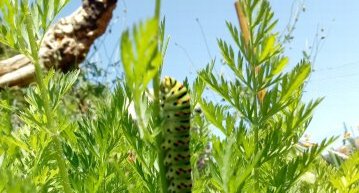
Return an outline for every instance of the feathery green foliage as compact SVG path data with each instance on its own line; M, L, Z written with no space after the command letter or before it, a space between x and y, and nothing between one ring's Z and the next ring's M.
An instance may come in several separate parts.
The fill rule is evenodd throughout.
M38 0L34 1L22 0L0 0L0 9L1 13L0 20L0 42L22 53L31 58L32 56L31 50L34 44L41 42L44 34L52 22L55 17L61 10L70 0L54 0L44 1ZM33 26L30 29L29 26Z
M109 89L105 83L94 83L78 71L62 74L51 70L44 75L41 70L37 53L41 39L54 17L67 2L62 0L40 1L20 1L0 0L0 42L29 57L36 66L37 84L26 89L25 97L16 97L24 93L6 89L0 92L0 192L150 192L167 192L168 184L165 174L164 155L161 146L165 137L162 131L163 119L160 114L159 81L169 38L165 39L165 22L159 22L161 1L157 0L154 17L138 23L122 34L120 47L124 79L117 82L114 90ZM311 147L301 147L298 142L311 121L313 112L322 99L303 102L302 97L304 87L311 70L311 64L305 58L289 69L289 58L284 55L284 48L275 29L276 21L268 0L241 0L239 4L247 21L248 34L228 21L227 26L233 40L233 45L221 39L217 41L228 76L215 73L216 62L212 61L200 72L193 83L183 83L189 90L191 98L191 134L190 149L193 185L192 192L230 193L235 192L357 192L359 187L358 176L358 153L354 153L350 158L336 165L327 164L320 154L335 138L331 138ZM216 96L206 100L206 95Z
M300 179L310 168L323 150L333 139L327 140L300 153L293 150L310 122L314 108L318 105L321 99L311 101L306 104L301 101L303 87L310 72L310 65L308 61L302 60L291 70L284 71L289 59L283 55L284 48L277 41L278 35L272 31L276 23L273 19L273 13L270 8L268 1L244 0L239 3L248 21L249 34L241 33L233 24L226 22L235 43L235 48L220 38L218 42L223 58L223 64L228 67L228 72L233 76L225 76L215 74L211 65L200 72L199 76L214 93L224 100L219 103L214 101L200 100L200 104L206 118L224 135L223 139L213 138L213 158L211 165L213 178L210 183L220 192L286 192L295 191L296 185L302 183Z

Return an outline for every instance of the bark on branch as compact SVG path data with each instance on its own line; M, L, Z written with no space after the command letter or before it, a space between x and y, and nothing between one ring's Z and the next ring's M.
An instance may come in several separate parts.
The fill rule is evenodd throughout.
M112 17L112 13L116 5L117 0L83 0L83 5L71 15L62 19L50 28L45 35L39 51L40 62L46 69L53 68L65 72L73 68L77 68L80 63L84 60L93 42L105 32L110 20ZM23 55L16 55L15 57L0 61L0 87L9 86L26 86L34 80L35 80L35 74L34 67L30 60Z

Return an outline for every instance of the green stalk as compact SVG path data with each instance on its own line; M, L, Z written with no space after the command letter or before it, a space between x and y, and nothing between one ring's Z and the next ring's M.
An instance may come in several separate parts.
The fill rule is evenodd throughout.
M33 27L31 17L31 15L28 10L29 9L25 9L27 17L26 25L30 44L31 53L32 61L35 67L36 79L37 83L38 83L42 99L44 104L44 108L45 114L47 121L46 125L48 130L52 131L55 135L51 136L53 137L55 156L58 165L61 178L61 182L63 186L65 193L71 193L72 191L69 180L67 171L68 171L65 160L63 154L60 140L57 134L57 131L53 127L54 123L50 106L50 101L47 89L43 81L43 75L42 70L38 56L38 47L36 43L36 39L33 33Z
M161 0L156 0L155 15L155 19L156 17L157 21L160 21L160 12L161 4Z
M245 49L247 49L249 54L249 49L252 49L251 45L250 47L252 37L251 28L251 18L250 14L246 15L244 11L246 2L245 0L240 0L236 1L235 6L240 27L243 37L244 37ZM255 100L253 101L256 108L257 110L257 105L255 104L259 103L257 95L258 93L257 79L256 72L256 66L253 62L248 60L249 64L248 68L251 68L251 72L253 72L252 76L253 85L252 92L252 96ZM258 115L256 110L256 112L254 120L252 123L254 131L254 139L255 147L254 154L256 157L259 152L259 129L260 129L258 121ZM254 174L254 179L260 179L259 178L257 163L254 167L253 176ZM256 180L255 181L254 185L256 190L259 190L260 186L259 187L259 182L260 181ZM253 161L256 160L254 156Z
M148 132L146 132L146 127L144 123L144 120L142 116L142 111L140 106L138 105L134 105L135 111L137 116L137 120L139 127L140 138L143 139L143 138L147 138ZM134 98L135 104L140 104L141 102L141 97L137 91L135 94L134 92Z
M161 191L162 193L166 193L168 189L168 186L166 177L166 173L164 163L164 153L161 148L162 140L163 142L163 136L158 134L157 141L158 162L159 166L159 172L161 184ZM160 91L160 75L161 77L160 70L155 76L153 80L154 96L154 105L155 119L159 126L161 124L160 119L160 113L159 115L160 109L159 93ZM158 27L159 27L160 20L160 16L161 0L156 0L155 14L154 16L157 21ZM158 39L157 44L162 46L161 41L162 41L160 37L159 30L157 32L157 37ZM161 50L160 46L157 46L156 54L154 55L161 54L160 50Z
M162 192L165 193L167 192L168 186L166 177L166 173L164 163L164 153L161 147L163 139L162 133L161 135L158 135L157 140L158 162L159 166L159 170L161 185ZM160 109L159 94L160 74L158 73L154 78L153 83L155 99L154 103L155 103L154 107L155 117L157 121L156 121L158 124L159 126L161 124L160 119L160 113L159 115Z

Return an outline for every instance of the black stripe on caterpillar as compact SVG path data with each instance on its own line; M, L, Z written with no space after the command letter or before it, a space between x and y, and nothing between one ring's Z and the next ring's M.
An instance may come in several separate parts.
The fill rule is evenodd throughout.
M163 139L162 148L165 154L164 163L166 170L166 176L168 183L168 193L190 193L192 188L191 170L189 145L190 141L190 117L191 113L190 104L190 97L187 88L182 84L174 79L166 76L162 81L160 87L161 94L160 97L163 122Z

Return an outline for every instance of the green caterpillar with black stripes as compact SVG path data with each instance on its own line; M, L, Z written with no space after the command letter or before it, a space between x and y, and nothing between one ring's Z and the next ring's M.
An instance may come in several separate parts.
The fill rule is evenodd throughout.
M165 155L164 159L164 163L166 170L166 176L168 184L168 193L191 193L192 185L191 173L190 154L189 146L190 140L190 117L191 113L190 104L190 97L187 89L184 85L172 78L166 76L162 81L160 86L161 96L160 94L163 123L163 136L164 140L162 146Z

